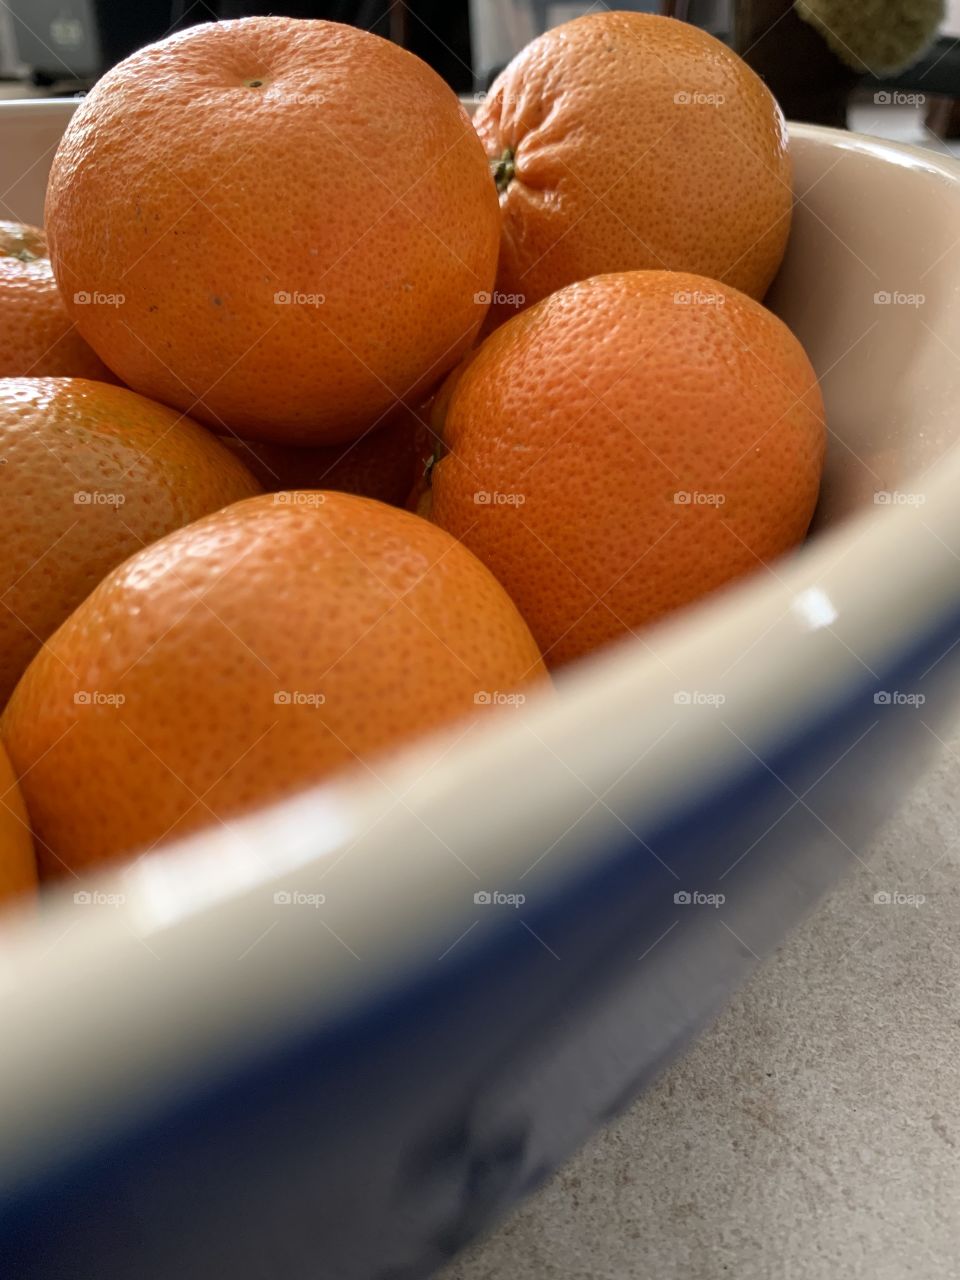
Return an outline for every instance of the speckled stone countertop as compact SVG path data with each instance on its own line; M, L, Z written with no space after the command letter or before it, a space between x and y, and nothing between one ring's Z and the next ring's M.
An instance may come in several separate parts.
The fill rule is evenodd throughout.
M855 871L756 973L718 1022L628 1112L592 1142L506 1224L443 1271L442 1280L821 1280L874 1280L955 1280L960 1271L960 725L939 762L874 842ZM875 903L874 894L883 891L925 898L921 905Z

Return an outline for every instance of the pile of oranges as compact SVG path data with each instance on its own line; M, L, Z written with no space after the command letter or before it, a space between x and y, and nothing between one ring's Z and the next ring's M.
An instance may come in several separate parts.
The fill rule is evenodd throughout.
M0 225L0 447L6 563L0 622L0 895L135 854L358 765L375 770L382 755L421 732L514 706L559 668L640 629L792 548L804 538L817 498L826 434L816 377L799 343L761 301L786 249L791 209L790 153L781 113L763 83L723 45L691 26L645 14L603 12L556 27L517 55L471 118L433 70L389 41L334 23L262 17L194 27L138 52L107 73L76 111L51 166L44 229Z

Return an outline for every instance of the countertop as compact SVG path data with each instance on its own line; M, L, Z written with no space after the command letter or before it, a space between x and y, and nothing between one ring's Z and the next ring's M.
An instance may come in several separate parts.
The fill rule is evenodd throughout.
M939 761L869 848L859 851L864 861L754 975L720 1019L619 1120L596 1138L500 1229L444 1270L442 1280L823 1280L868 1277L872 1280L956 1280L960 1265L960 724ZM918 904L876 903L873 895L884 892L924 899Z

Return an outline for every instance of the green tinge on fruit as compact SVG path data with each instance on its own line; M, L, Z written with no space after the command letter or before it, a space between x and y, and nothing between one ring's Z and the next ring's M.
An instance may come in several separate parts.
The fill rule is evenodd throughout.
M515 152L510 148L506 148L499 158L490 159L491 168L499 194L503 194L515 175Z

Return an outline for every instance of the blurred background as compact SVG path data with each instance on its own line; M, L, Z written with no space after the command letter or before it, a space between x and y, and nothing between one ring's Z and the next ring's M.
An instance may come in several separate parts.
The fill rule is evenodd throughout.
M657 0L608 6L669 14L701 26L732 46L763 76L791 119L850 128L891 138L958 151L960 132L960 0L851 0ZM603 6L568 0L291 0L271 5L249 0L105 0L7 0L0 9L0 96L70 95L86 90L110 67L138 47L195 23L267 12L348 22L395 40L425 59L461 94L482 92L516 51L542 30Z

